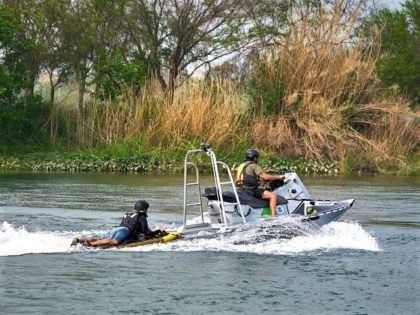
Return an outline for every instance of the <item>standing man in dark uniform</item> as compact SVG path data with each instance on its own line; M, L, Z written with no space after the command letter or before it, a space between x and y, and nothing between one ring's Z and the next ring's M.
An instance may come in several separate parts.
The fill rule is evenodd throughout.
M269 200L269 203L272 216L275 217L276 213L277 198L276 194L266 189L260 188L260 182L265 181L269 181L284 180L284 175L272 175L266 172L258 165L259 153L256 149L250 149L246 152L245 159L246 161L239 166L236 175L236 184L239 189L245 191L250 194L256 197L256 198Z

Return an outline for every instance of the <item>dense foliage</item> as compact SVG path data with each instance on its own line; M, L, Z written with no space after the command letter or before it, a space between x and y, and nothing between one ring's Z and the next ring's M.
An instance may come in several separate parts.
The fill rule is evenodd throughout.
M377 62L377 68L378 74L385 86L390 87L395 87L405 94L409 95L412 105L416 107L420 106L420 2L416 0L408 0L402 5L402 9L398 11L394 11L387 9L383 9L375 13L372 18L375 26L379 28L381 36L380 49L380 56Z
M42 101L41 97L30 95L21 96L21 92L31 86L27 79L28 75L28 70L26 66L27 61L31 58L33 52L39 49L35 43L29 39L21 38L24 31L24 24L13 13L8 7L2 5L0 8L0 50L3 56L0 66L0 147L8 145L15 146L24 143L36 141L42 133L41 129L43 121L49 114L48 106Z

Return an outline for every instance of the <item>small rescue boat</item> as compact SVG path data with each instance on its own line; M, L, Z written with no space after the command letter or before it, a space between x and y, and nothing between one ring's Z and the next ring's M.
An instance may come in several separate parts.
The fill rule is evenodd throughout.
M243 191L237 191L230 169L226 163L217 160L214 153L208 144L203 144L199 149L189 150L185 156L184 165L184 217L183 226L177 230L185 236L197 234L201 232L231 229L244 224L263 218L271 216L268 200L259 199ZM303 223L309 222L320 226L340 219L353 205L354 199L337 201L313 199L297 174L292 172L285 174L285 180L273 186L272 190L277 196L276 217L289 217L294 218ZM193 157L202 153L210 158L213 176L213 185L202 190L197 163L193 161ZM206 208L203 202L203 197L207 199ZM201 163L203 159L197 159ZM224 177L222 181L221 174Z

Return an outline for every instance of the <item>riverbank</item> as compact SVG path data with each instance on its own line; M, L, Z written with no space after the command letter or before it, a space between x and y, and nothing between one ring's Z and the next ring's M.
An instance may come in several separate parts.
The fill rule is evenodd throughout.
M53 171L76 172L112 172L135 173L182 173L186 150L170 151L128 152L117 154L99 150L97 151L53 152L0 155L0 170L26 170L48 172ZM393 174L415 176L420 176L419 158L403 169L397 170L381 165L377 165L372 161L347 157L342 161L295 159L282 158L273 154L266 154L261 157L260 163L264 169L271 173L297 172L301 174L317 174L321 175L336 174ZM242 155L225 154L216 152L218 159L230 165L233 171L242 161ZM204 159L203 164L207 163Z

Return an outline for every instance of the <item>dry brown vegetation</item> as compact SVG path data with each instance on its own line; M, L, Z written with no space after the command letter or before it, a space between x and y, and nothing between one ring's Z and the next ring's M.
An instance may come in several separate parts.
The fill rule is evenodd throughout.
M375 74L375 50L367 44L361 36L354 37L359 12L358 8L349 13L345 13L338 3L330 12L319 11L314 15L304 12L282 44L270 50L270 57L263 62L260 80L272 80L280 72L280 81L284 89L284 97L278 105L278 115L270 117L258 117L254 125L253 136L258 146L277 151L284 155L317 158L327 157L338 160L347 155L355 155L377 162L388 160L403 165L408 153L419 149L419 136L418 115L411 113L405 99L389 96L384 100L381 95L380 84Z
M200 81L191 81L175 94L173 102L169 102L167 98L151 83L142 89L141 96L136 98L131 95L127 95L117 102L106 101L101 104L94 102L89 103L86 108L85 121L85 144L101 143L109 145L121 140L141 136L145 139L147 145L151 147L169 149L177 148L182 143L199 139L210 142L215 146L234 147L241 137L241 121L245 119L240 113L238 105L241 96L229 85L217 81L204 83ZM62 109L62 116L76 115L75 109ZM67 124L65 129L74 128Z

